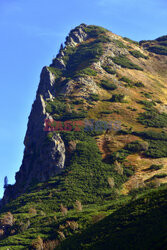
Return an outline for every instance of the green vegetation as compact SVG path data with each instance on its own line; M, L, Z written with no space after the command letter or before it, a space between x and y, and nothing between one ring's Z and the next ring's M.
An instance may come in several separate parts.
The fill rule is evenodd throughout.
M90 100L93 101L98 101L99 99L99 95L97 94L91 94L90 96Z
M120 48L127 48L127 47L122 41L115 39L114 39L111 41L115 43L114 44Z
M140 45L142 45L144 47L150 52L162 55L167 55L167 36L164 36L160 37L155 40L146 40L140 41Z
M48 101L46 105L46 111L53 116L54 120L64 121L69 119L81 119L86 117L87 115L87 111L83 111L83 110L77 112L72 110L72 107L66 105L62 98L61 102L59 99L55 99L54 101Z
M134 141L130 143L128 143L125 147L125 149L129 151L134 153L143 151L147 151L148 149L148 143L143 141Z
M82 75L96 76L97 74L98 73L94 70L88 67L79 71L77 71L76 76L84 76Z
M102 43L95 40L95 41L88 43L83 43L76 47L71 51L71 47L70 46L68 51L67 49L65 52L65 61L67 69L67 70L66 74L69 76L74 75L74 72L79 71L90 66L92 63L97 61L103 53Z
M147 169L150 170L159 170L163 168L163 165L159 165L153 164Z
M137 58L141 58L148 59L148 57L143 54L139 51L135 50L131 51L129 51L131 55Z
M145 106L146 111L147 109L150 110L150 108L154 107L156 105L154 101L140 100L142 101L139 101L137 102Z
M155 108L153 109L154 108L148 109L147 107L147 111L143 113L140 113L138 119L139 122L144 125L148 127L151 127L162 128L167 126L167 114L163 113L159 113Z
M125 95L123 94L113 94L111 100L109 101L114 102L118 102L122 103L126 101L124 101Z
M70 238L64 241L59 248L64 250L69 249L100 249L98 250L107 249L123 249L127 250L132 249L150 249L154 250L159 249L164 249L166 245L166 234L167 228L166 224L167 216L165 210L166 202L166 198L167 192L165 188L160 188L156 190L151 190L151 191L139 196L136 200L126 205L87 229L81 234L77 234Z
M84 27L84 31L91 37L96 38L98 38L105 35L106 32L108 32L108 30L102 27L93 25L88 25L90 26Z
M109 66L102 66L102 67L107 73L112 74L116 74L116 71Z
M113 83L112 83L108 80L102 80L101 83L101 85L104 89L109 90L113 90L117 89L117 86Z
M144 84L141 82L136 82L135 85L137 87L144 87Z
M47 102L46 107L46 112L50 113L51 115L57 113L55 114L62 115L63 115L66 110L66 104L62 102L57 99L53 100L55 101L51 101Z
M55 78L59 78L62 74L62 71L56 68L52 67L47 67L50 72L52 73L57 77Z
M154 158L158 158L167 157L167 141L157 140L149 140L149 147L147 151L145 153L146 156L149 157Z
M134 44L137 45L139 45L139 42L132 40L126 37L123 37L124 40Z
M119 79L119 80L127 83L129 84L133 83L131 82L133 81L128 78L124 76Z
M127 57L122 55L123 56L114 57L112 58L113 62L119 65L124 68L134 69L143 71L143 69L139 66L130 61Z
M167 55L167 48L164 46L154 45L156 46L151 46L148 50L148 51L158 54L163 55Z
M153 131L149 130L151 131L135 132L133 132L133 134L139 136L143 139L148 142L149 146L147 152L146 150L144 154L148 157L155 158L167 157L167 134L165 133L160 133Z

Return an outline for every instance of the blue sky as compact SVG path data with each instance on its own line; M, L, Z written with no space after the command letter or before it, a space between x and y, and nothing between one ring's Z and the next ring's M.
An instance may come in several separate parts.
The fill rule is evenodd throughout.
M26 130L28 118L37 88L42 67L51 63L52 59L57 53L61 43L64 42L66 36L70 30L81 23L100 25L119 35L125 36L136 40L153 39L166 34L167 20L167 0L161 0L86 0L82 1L76 0L67 1L47 0L0 0L0 83L1 88L0 95L0 110L1 114L0 133L0 197L2 196L3 188L3 178L8 175L10 185L14 183L15 172L18 171L22 160L24 147L23 142Z

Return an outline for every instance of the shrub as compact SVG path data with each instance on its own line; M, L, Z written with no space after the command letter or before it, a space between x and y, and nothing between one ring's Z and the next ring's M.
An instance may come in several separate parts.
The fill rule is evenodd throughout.
M126 37L123 37L124 40L134 44L137 45L139 45L139 42L132 40Z
M139 51L135 50L131 51L129 51L131 55L132 55L137 58L141 58L148 59L148 57L143 54Z
M166 142L167 138L167 134L163 132L157 132L150 130L146 131L138 132L133 132L133 134L141 137L144 139L159 140L165 140Z
M147 108L151 108L156 105L155 102L151 101L142 100L137 102L140 104L142 104Z
M109 66L102 66L102 67L107 73L112 74L116 74L116 71Z
M117 161L118 162L124 162L124 161L129 154L129 151L124 149L122 149L120 150L115 152L111 154L111 162L114 163Z
M37 213L36 209L31 207L30 209L29 207L29 214L34 215L38 214Z
M123 175L123 168L120 163L116 160L115 162L115 166L114 169L119 175Z
M155 46L150 46L148 49L148 51L158 54L163 55L167 55L167 48L165 46L157 45L153 45Z
M44 248L42 249L46 250L50 250L54 249L58 246L60 242L57 240L49 240L43 243L45 244L43 244Z
M124 76L119 79L119 80L127 83L132 83L132 81L128 78Z
M76 200L74 207L77 211L82 211L82 205L80 201Z
M57 77L55 78L59 78L62 74L62 71L59 69L52 67L47 67L49 71L55 75Z
M32 242L32 248L38 250L42 250L43 248L43 241L41 237L39 235L36 240L35 238Z
M94 101L98 101L99 99L99 95L97 94L91 94L90 97L91 100Z
M7 213L3 215L2 219L0 219L0 224L4 226L13 226L14 222L14 217L12 213L11 212L7 212Z
M105 34L108 30L102 27L93 25L89 25L85 27L84 26L84 31L91 37L97 38L98 37Z
M125 95L123 94L113 94L111 99L109 100L112 102L124 102Z
M146 150L145 155L151 158L158 158L167 157L167 141L155 140L150 140L148 141L149 143L149 147L147 151Z
M131 152L135 152L133 153L137 152L146 151L148 150L148 144L147 142L139 141L134 141L130 143L128 143L125 147L125 149Z
M111 83L109 82L111 81L106 80L102 80L101 83L101 85L104 89L109 90L113 90L117 89L117 86L115 84Z
M51 114L55 114L55 113L59 115L63 114L66 110L66 105L62 102L57 99L56 100L47 102L46 108L46 112L50 113Z
M147 126L150 127L162 128L167 126L167 114L163 113L159 113L156 109L151 109L143 113L141 113L139 114L138 121L142 124Z
M153 164L147 169L150 170L158 170L163 168L163 165L159 165Z
M116 39L112 39L112 42L114 42L114 44L120 48L127 48L127 46L121 41Z
M65 61L67 70L64 73L65 76L74 76L76 72L80 70L81 71L84 69L89 67L92 63L97 61L102 55L103 53L103 49L102 44L101 42L93 41L94 42L80 44L79 46L75 48L75 50L69 53L69 52L67 49L65 52ZM90 74L90 70L86 70L86 72Z
M111 188L113 188L115 185L114 178L112 177L108 177L108 183Z
M96 76L97 74L98 73L94 70L88 67L86 68L76 72L75 75L76 76L84 76L82 75Z
M145 87L145 85L141 82L137 82L133 84L137 87Z
M167 174L163 173L159 174L154 175L154 178L163 178L167 177Z
M78 229L79 226L77 222L75 221L67 221L68 226L74 231Z
M139 66L130 61L127 57L122 55L123 56L114 57L112 58L113 62L119 65L124 68L134 69L143 71L143 69Z
M60 206L60 210L61 212L64 216L67 215L68 211L68 210L65 206L64 207L62 203Z

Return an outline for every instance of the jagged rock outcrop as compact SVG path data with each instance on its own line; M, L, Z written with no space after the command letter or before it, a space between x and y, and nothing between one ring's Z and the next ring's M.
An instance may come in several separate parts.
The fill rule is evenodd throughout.
M39 86L37 91L36 98L32 106L31 113L29 117L28 126L24 142L25 146L23 161L19 171L16 174L16 185L10 185L6 188L4 196L2 203L8 202L11 198L15 198L25 191L27 187L35 182L40 181L44 181L48 179L52 176L60 172L64 168L65 158L65 147L64 143L59 134L55 135L51 140L47 140L46 135L47 132L44 131L45 119L52 118L46 111L45 107L46 107L45 101L53 98L54 93L53 89L54 77L50 71L45 67L44 67L41 74Z
M63 48L62 44L60 50L58 54L51 65L53 67L55 67L59 69L65 69L66 67L63 59L65 50L66 50L68 46L73 47L74 47L78 44L84 41L88 38L88 34L84 31L84 27L88 26L84 24L81 24L81 25L70 31L69 36L66 37L65 48Z

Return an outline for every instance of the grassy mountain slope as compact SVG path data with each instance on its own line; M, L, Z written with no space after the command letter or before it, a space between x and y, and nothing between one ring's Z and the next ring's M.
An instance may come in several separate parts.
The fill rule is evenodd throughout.
M110 249L114 245L113 249L159 249L165 247L165 205L167 174L167 115L166 102L167 58L165 54L148 52L144 42L139 44L127 38L123 38L101 27L91 25L81 27L87 36L85 40L73 46L68 45L61 51L63 70L55 66L55 59L48 69L54 80L53 87L54 96L45 102L46 112L54 119L56 131L46 132L46 137L41 147L49 145L53 138L55 133L59 133L65 144L66 152L65 170L47 181L38 183L35 179L23 194L16 199L1 207L0 244L0 249L43 249L54 249L59 245L60 249ZM88 119L88 124L77 131L75 122L79 120L81 125L84 119ZM70 129L70 131L62 131L63 126ZM74 125L69 125L67 121L72 121ZM162 38L155 43L158 43L165 40Z
M61 244L60 249L127 249L166 249L167 239L166 210L166 201L167 193L165 188L160 190L155 190L142 196L135 201L129 203L117 210L107 217L99 222L91 226L87 229L81 234L78 234L65 241Z

